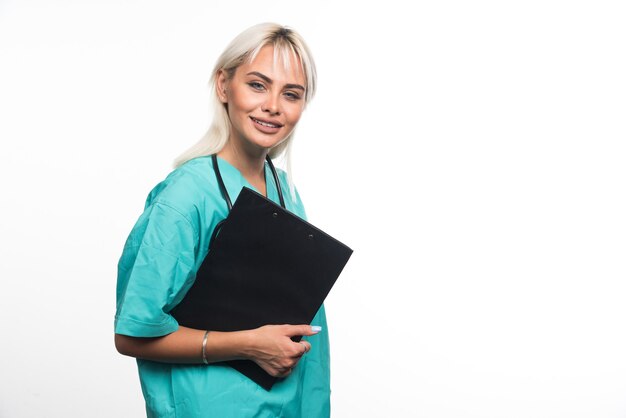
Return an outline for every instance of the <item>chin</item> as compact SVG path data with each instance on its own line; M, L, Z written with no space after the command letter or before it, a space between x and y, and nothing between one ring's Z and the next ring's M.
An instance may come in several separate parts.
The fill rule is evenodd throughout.
M269 140L267 139L263 139L255 140L251 141L254 146L264 149L269 149L274 147L284 142L285 138L281 138L280 140L273 139Z

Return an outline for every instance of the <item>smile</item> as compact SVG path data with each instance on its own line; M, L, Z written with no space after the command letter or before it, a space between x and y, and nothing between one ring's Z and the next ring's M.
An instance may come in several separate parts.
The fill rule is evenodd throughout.
M260 120L253 117L250 117L255 123L265 127L272 128L279 128L283 126L283 125L266 121Z

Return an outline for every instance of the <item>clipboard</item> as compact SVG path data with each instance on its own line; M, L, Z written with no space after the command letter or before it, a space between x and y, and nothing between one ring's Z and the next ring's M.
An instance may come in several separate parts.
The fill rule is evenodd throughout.
M252 329L271 324L310 324L352 254L352 249L284 208L284 200L279 192L282 207L249 188L243 187L227 218L217 226L210 243L210 250L197 272L195 281L183 299L171 312L179 324L192 328L220 331L234 331ZM270 375L254 362L250 360L235 360L216 364L227 364L253 380L268 391L278 379ZM223 186L215 156L213 162L219 182ZM279 191L280 185L273 166L268 158ZM224 187L222 191L230 207L230 200Z

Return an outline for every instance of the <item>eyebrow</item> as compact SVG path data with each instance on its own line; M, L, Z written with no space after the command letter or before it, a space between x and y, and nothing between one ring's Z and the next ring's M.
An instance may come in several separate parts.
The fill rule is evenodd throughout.
M252 72L247 73L247 75L254 75L262 79L269 84L272 84L273 82L270 78L260 72L254 71ZM287 84L283 87L288 88L296 89L300 89L305 92L305 88L301 85L297 84Z

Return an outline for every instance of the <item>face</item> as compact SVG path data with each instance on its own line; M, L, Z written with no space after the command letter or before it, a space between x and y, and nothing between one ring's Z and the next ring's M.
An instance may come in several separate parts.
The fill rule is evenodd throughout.
M242 147L251 152L266 152L281 142L292 132L300 118L305 104L305 90L306 80L299 61L296 57L291 57L288 67L279 59L274 66L273 46L265 46L259 52L253 61L240 65L230 80L225 72L218 73L217 83L218 97L227 107L231 125L231 132L229 140L233 145Z

